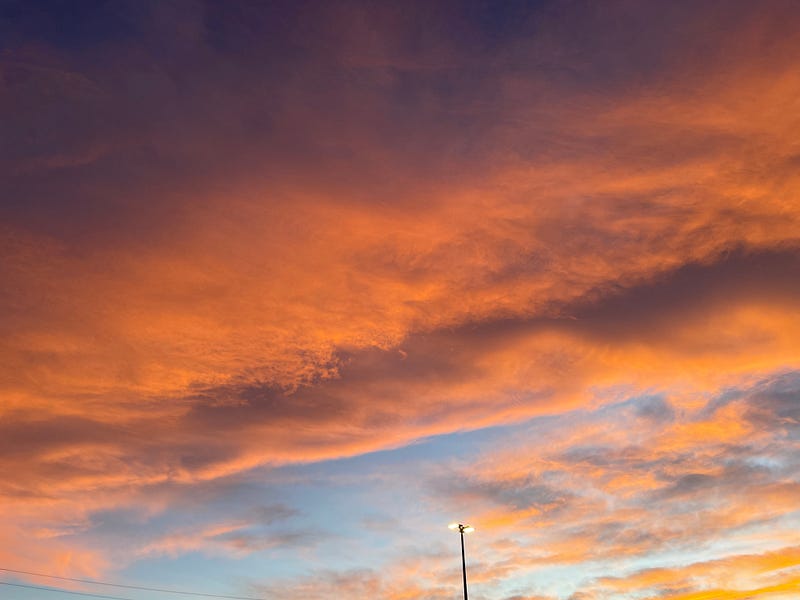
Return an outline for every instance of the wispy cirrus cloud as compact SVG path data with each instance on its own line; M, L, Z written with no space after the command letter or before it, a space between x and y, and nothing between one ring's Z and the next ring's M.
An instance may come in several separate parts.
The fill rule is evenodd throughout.
M482 572L532 572L529 590L564 596L570 582L554 580L560 569L579 564L585 573L577 584L580 592L590 598L616 593L638 597L691 598L713 593L737 597L773 591L787 593L796 587L791 534L800 487L797 483L797 377L795 371L770 377L753 386L726 390L717 396L698 400L697 396L634 398L587 413L582 411L557 418L558 426L546 422L524 429L507 441L459 469L450 464L447 475L435 474L432 489L454 507L483 507L474 519L482 525L483 540L475 552L481 557L476 569L478 582ZM638 569L643 556L652 567Z

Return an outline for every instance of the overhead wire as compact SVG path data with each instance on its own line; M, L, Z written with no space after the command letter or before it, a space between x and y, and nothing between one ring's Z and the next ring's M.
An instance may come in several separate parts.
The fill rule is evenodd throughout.
M74 578L7 568L0 567L0 571L10 573L40 577L91 585L96 585L126 589L190 596L231 600L263 600L258 598L207 593L162 588L158 588L127 584L123 584L87 579ZM121 599L111 596L101 596L90 594L82 594L102 598L112 598L115 600L132 600L125 598ZM20 587L26 587L21 584L15 584L7 582L0 582L6 585L16 585ZM79 593L75 592L65 591L65 593ZM52 591L62 591L54 589Z
M27 584L15 583L4 581L0 581L0 585L11 586L19 588L23 588L44 591L88 597L100 599L113 600L134 600L132 599L123 597L95 594L61 589Z

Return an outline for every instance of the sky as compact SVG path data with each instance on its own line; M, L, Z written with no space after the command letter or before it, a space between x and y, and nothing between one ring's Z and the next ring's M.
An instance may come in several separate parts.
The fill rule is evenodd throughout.
M487 1L1 0L0 5L0 541L0 598L31 600L77 596L4 584L29 585L142 600L176 598L173 594L100 586L41 575L270 600L329 599L441 600L461 597L460 542L447 523L472 523L465 545L472 600L789 600L800 593L800 5L792 1Z

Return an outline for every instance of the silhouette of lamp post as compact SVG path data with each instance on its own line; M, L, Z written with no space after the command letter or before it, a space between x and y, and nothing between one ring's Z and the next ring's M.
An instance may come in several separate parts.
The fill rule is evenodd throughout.
M468 600L467 580L466 571L464 541L464 534L473 532L474 528L470 525L458 523L452 523L447 527L452 530L458 530L460 534L461 546L462 567L464 594L464 600Z

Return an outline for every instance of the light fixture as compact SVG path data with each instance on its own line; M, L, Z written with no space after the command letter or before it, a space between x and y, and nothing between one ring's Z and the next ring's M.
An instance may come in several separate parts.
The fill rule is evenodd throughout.
M465 559L464 537L464 533L470 533L475 530L473 526L467 524L457 523L451 523L447 527L452 530L458 530L460 534L461 545L462 565L463 584L464 592L464 600L468 600L468 596Z

